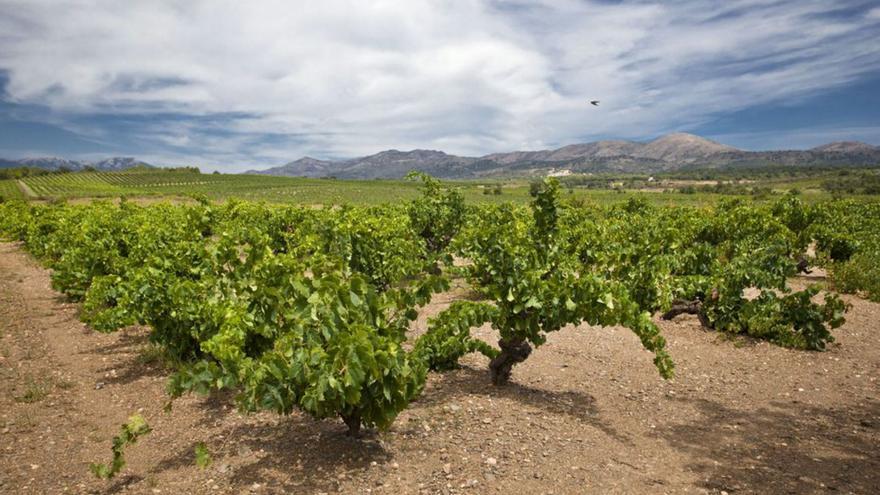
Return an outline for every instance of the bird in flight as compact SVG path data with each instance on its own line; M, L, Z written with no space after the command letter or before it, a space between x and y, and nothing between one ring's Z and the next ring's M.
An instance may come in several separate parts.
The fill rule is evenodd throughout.
M599 106L600 101L598 100L591 100L590 103L594 106Z

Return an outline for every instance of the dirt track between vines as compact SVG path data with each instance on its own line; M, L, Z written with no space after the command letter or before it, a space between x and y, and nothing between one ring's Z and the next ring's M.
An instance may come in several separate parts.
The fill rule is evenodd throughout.
M227 400L184 397L169 414L163 413L165 370L144 353L145 329L133 329L109 335L93 332L77 320L77 308L51 289L49 275L14 244L0 244L0 493L394 493L543 494L612 493L878 493L880 474L880 305L845 295L853 307L844 326L834 332L838 341L825 353L793 351L747 340L729 340L701 330L693 316L660 323L677 366L677 379L667 383L658 377L649 355L627 329L572 327L557 333L514 371L512 383L503 389L491 386L483 357L468 356L461 370L431 375L424 395L403 412L389 431L360 440L348 439L339 420L316 421L299 414L284 418L269 414L240 416ZM109 460L111 438L130 414L140 411L155 430L127 452L128 464L119 478L106 482L92 478L87 463ZM203 471L193 464L193 446L205 440L213 456L213 464ZM414 332L424 331L426 316L440 310L462 291L441 295L416 322ZM492 329L480 328L476 334L494 342Z

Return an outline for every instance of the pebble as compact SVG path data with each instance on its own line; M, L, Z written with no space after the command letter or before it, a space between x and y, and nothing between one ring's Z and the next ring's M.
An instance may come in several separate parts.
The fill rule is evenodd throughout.
M497 459L493 457L490 457L486 459L485 463L490 466L496 466L497 464Z

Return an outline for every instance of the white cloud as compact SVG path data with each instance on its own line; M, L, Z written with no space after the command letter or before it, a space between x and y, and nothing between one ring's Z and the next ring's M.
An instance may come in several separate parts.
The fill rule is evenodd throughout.
M49 106L57 123L94 138L113 139L112 131L67 117L99 113L208 115L237 112L247 117L225 121L226 132L217 135L196 120L145 122L141 133L153 142L186 149L156 154L174 159L192 156L244 166L258 160L285 161L302 155L353 156L390 148L437 148L463 155L552 146L599 136L642 137L699 124L715 115L757 104L795 98L849 82L880 68L878 9L848 17L822 15L841 4L815 0L785 2L749 0L607 4L565 0L548 0L526 4L473 0L346 1L296 2L274 1L153 1L149 2L0 0L0 68L9 72L8 94L14 102ZM260 139L265 133L296 135L290 139ZM600 108L588 106L588 99L602 99Z

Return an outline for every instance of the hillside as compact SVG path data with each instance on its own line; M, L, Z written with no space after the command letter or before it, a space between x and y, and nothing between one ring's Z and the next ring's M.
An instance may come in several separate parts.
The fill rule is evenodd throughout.
M38 158L27 158L11 160L9 159L0 159L0 168L31 167L52 170L66 169L76 171L91 167L99 171L116 171L125 170L136 167L153 167L151 165L132 157L113 157L94 162L88 161L79 161L56 157L40 157Z
M699 168L750 168L774 165L789 166L880 166L880 148L859 142L843 142L831 143L808 150L758 151L745 151L691 134L683 133L672 133L646 143L620 140L610 140L570 145L551 150L521 151L488 154L481 157L458 156L432 150L414 150L410 151L388 150L373 155L335 162L306 157L278 167L248 173L285 176L350 178L355 179L382 178L400 178L411 170L419 170L441 178L470 178L515 175L540 175L556 170L568 170L581 173L609 172L644 173Z
M694 169L760 168L767 166L803 167L880 166L880 147L853 141L833 142L807 150L745 151L692 134L672 133L648 142L609 140L569 145L555 149L498 153L475 157L451 155L442 151L418 149L409 151L388 150L364 157L335 161L304 157L281 166L260 170L248 170L245 174L314 178L333 177L347 179L401 178L413 169L441 178L458 179L489 177L543 175L554 171L567 170L576 173L650 173ZM64 168L75 171L91 167L98 171L116 171L153 166L131 157L115 157L93 162L54 157L14 159L0 159L0 168L31 167L53 170Z
M304 157L279 167L276 167L264 170L248 170L244 174L257 174L277 176L321 177L332 175L337 164L331 161L320 160L309 157Z

